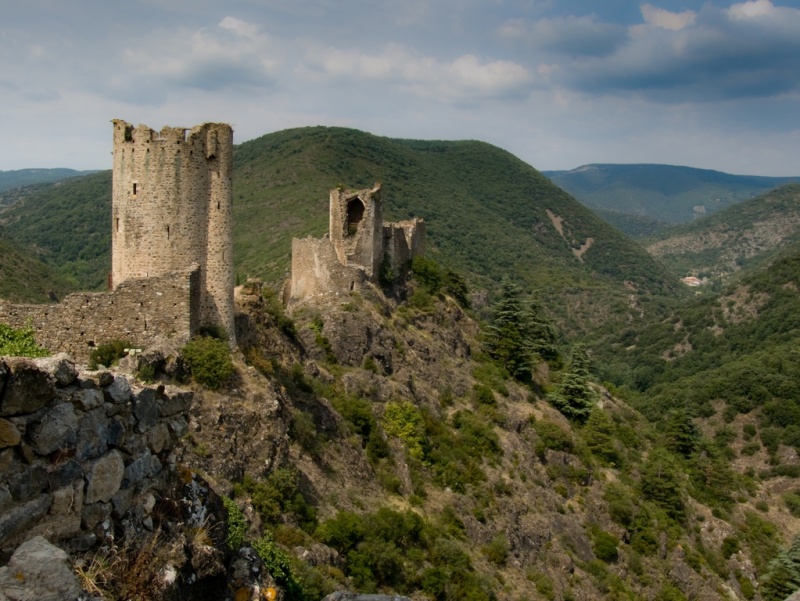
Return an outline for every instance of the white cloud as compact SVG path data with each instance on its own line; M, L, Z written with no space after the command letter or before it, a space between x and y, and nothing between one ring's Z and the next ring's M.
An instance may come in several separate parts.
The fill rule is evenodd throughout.
M654 27L666 29L673 31L679 31L695 22L696 12L689 10L679 13L671 12L654 6L650 4L642 4L640 8L645 22Z
M729 15L735 19L748 19L775 14L777 12L770 0L754 0L741 3L733 4L728 10Z
M431 57L420 55L400 45L390 43L377 53L367 52L356 49L316 48L308 53L303 70L312 77L330 80L381 80L385 82L392 82L417 95L437 98L443 101L454 101L481 98L502 98L520 93L533 83L533 76L527 68L515 62L500 60L482 60L472 54L465 54L451 61L441 61Z

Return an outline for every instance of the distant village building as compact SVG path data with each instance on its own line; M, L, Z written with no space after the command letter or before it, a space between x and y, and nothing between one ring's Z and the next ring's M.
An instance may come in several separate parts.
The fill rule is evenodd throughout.
M425 223L419 218L398 222L382 222L382 185L376 184L372 189L356 190L335 189L330 191L330 213L329 232L325 237L317 239L310 237L292 240L292 270L289 297L293 300L329 295L345 294L362 288L366 282L377 283L383 277L396 277L402 273L411 259L423 253L425 241Z
M698 278L694 276L683 277L681 281L686 285L690 287L697 287L702 285L703 281Z

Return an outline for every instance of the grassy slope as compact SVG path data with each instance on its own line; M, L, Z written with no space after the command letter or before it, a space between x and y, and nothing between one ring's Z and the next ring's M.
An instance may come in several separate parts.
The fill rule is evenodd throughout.
M716 171L665 165L640 164L636 165L590 165L566 172L552 173L552 180L588 206L653 218L664 222L683 223L695 217L694 206L703 205L707 213L712 213L767 191L772 188L800 178L780 178L732 175Z
M789 184L758 197L736 205L700 220L672 228L655 236L646 243L649 252L661 260L680 275L703 272L715 276L725 276L746 266L752 267L760 265L771 258L782 248L800 239L800 184Z

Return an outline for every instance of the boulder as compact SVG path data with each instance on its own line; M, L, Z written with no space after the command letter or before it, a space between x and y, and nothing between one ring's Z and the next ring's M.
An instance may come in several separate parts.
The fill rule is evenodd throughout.
M136 431L141 433L146 431L156 424L159 414L159 409L154 389L149 388L145 388L135 395L133 402L133 413L137 421Z
M16 426L12 423L5 419L0 418L0 449L15 446L21 441L21 436Z
M55 379L48 373L39 368L33 360L22 358L11 357L4 359L9 373L5 377L6 381L5 388L0 404L0 416L11 416L26 413L32 413L44 407L55 395Z
M0 545L2 545L16 535L26 531L43 517L47 512L50 506L52 500L49 494L41 494L36 498L23 504L15 506L10 509L3 512L0 516Z
M6 597L11 601L73 601L82 594L82 590L69 565L67 553L54 546L42 537L38 536L24 543L15 551L6 567L0 568L0 598Z
M34 359L34 362L40 369L51 376L55 382L57 386L62 387L68 386L76 381L78 377L78 372L73 361L66 353L59 353L54 356Z
M29 436L36 452L42 455L47 455L57 450L74 447L76 441L78 426L78 420L73 405L69 403L61 403L46 413L39 422L32 427Z
M85 504L91 504L101 501L108 502L120 489L125 471L124 461L121 454L117 450L113 450L97 460L90 468L87 475L87 486L85 498Z
M131 390L128 380L122 376L116 376L110 384L105 389L106 398L109 402L116 403L125 403L131 400ZM103 381L101 376L101 386Z

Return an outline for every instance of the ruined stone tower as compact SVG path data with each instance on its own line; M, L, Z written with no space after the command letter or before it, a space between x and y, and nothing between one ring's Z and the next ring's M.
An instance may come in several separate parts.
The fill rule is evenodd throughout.
M342 265L357 267L363 270L369 279L375 277L378 273L383 256L383 232L381 186L377 184L371 189L355 191L335 189L330 192L330 211L329 236L339 261Z
M194 127L189 131L183 128L165 127L158 133L144 125L135 127L121 120L113 120L112 262L111 283L112 290L127 280L150 278L193 269L198 271L197 299L193 299L190 319L192 334L203 325L220 325L234 340L232 218L231 172L233 143L231 126L224 124L208 123Z
M422 219L416 218L400 222L382 222L382 209L381 184L376 184L372 189L355 190L335 189L330 191L330 219L328 235L320 239L310 237L292 240L292 271L288 300L293 301L316 297L347 294L359 290L369 282L385 284L387 276L395 282L401 280L412 258L424 254L425 238L425 225Z

